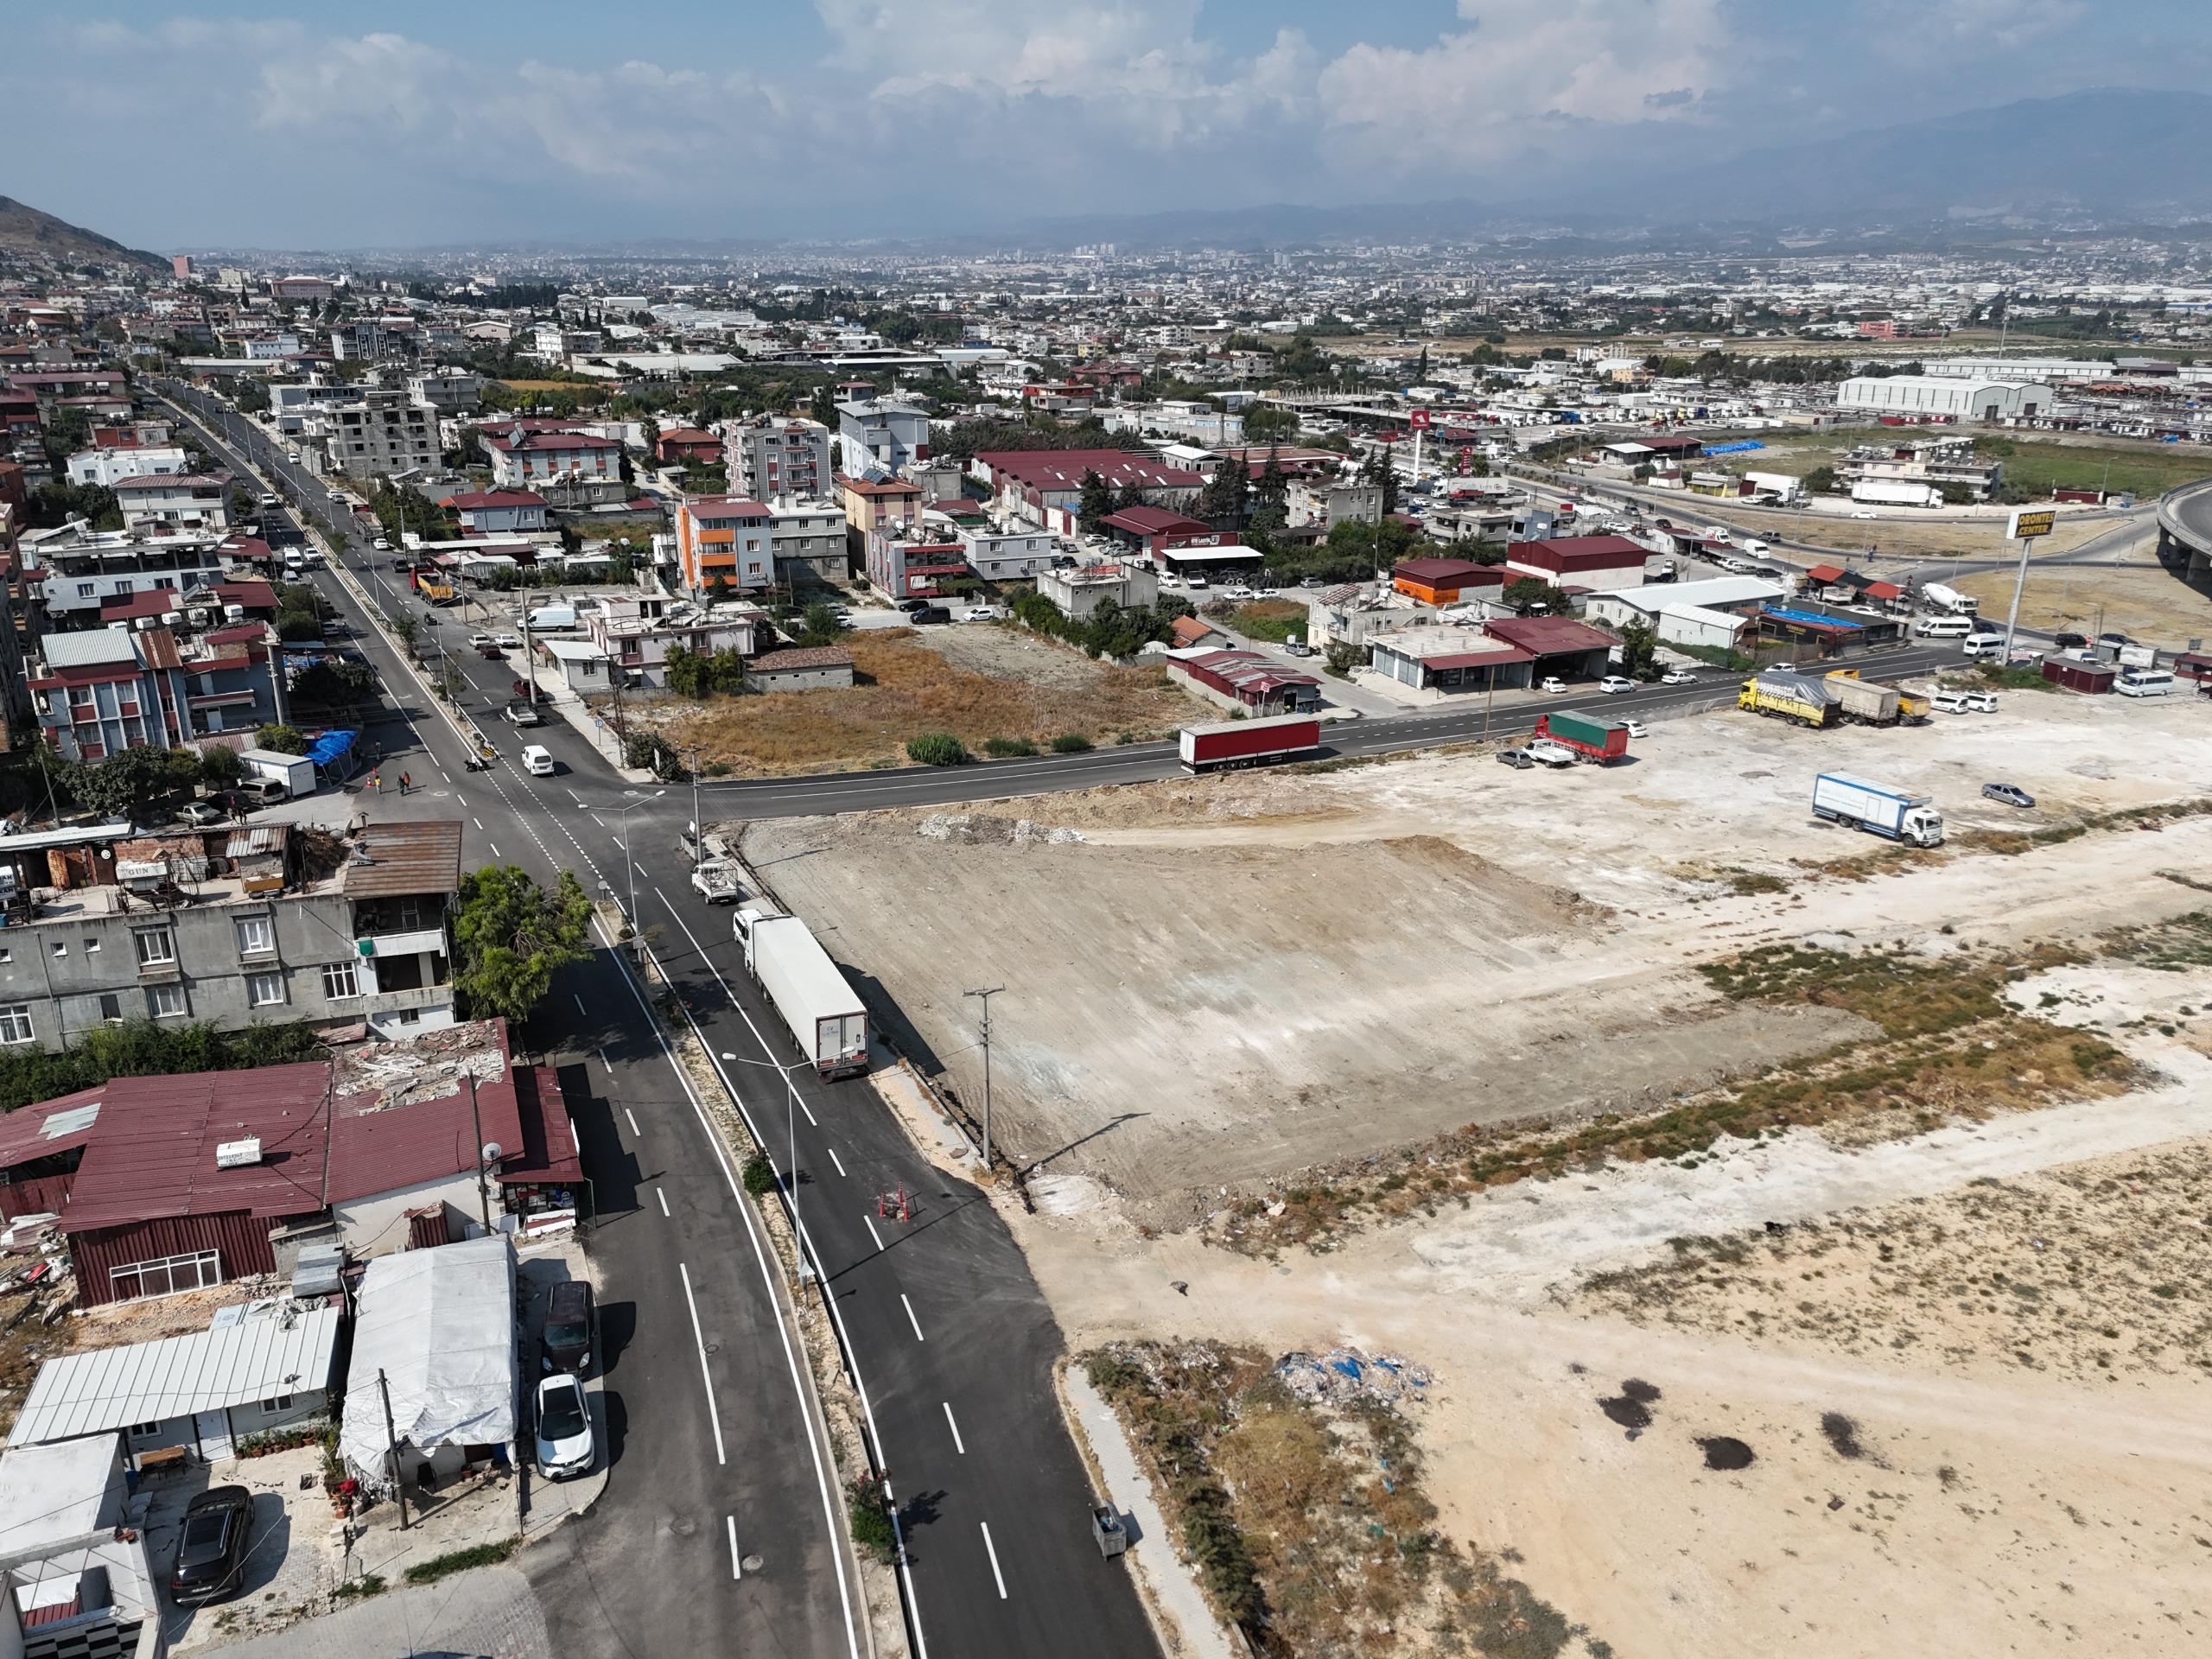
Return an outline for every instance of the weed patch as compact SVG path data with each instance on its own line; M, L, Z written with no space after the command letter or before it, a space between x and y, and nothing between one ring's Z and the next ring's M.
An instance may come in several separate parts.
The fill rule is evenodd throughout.
M408 1583L420 1585L433 1583L460 1572L503 1563L512 1554L518 1541L509 1538L454 1551L407 1567L404 1576Z

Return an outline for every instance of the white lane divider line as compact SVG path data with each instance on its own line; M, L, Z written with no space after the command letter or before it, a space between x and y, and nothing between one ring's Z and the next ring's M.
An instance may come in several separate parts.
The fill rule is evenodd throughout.
M958 1453L964 1456L964 1445L949 1402L943 1402L943 1408Z
M715 1404L712 1378L691 1284L686 1264L679 1263L679 1270L695 1334L695 1343L698 1350L719 1464L726 1465L727 1459L718 1409Z
M988 1523L984 1522L980 1524L1000 1599L1003 1600L1008 1599L1005 1584Z
M917 1338L918 1342L925 1340L919 1326L918 1319L906 1294L902 1292L900 1300L908 1315L910 1322Z
M487 843L490 847L491 851L494 859L503 858L502 855L495 843Z
M806 1116L811 1127L819 1128L819 1123L807 1105L803 1094L797 1096L801 1112Z
M863 1220L880 1254L885 1247L873 1223L873 1218L864 1213Z
M726 1517L728 1541L734 1579L742 1580L742 1569L734 1526L734 1518L733 1515Z
M655 1190L657 1198L664 1217L670 1217L671 1214L664 1190L658 1186Z
M603 1067L610 1076L613 1075L614 1070L605 1053L603 1046L601 1046L596 1052L602 1063Z
M641 1137L642 1132L638 1124L632 1111L626 1105L624 1111L626 1118L629 1122L633 1135Z
M484 828L480 818L473 818L472 820L480 832Z
M824 1147L841 1178L849 1178L833 1147Z
M588 1017L588 1010L585 1006L580 995L571 993L581 1014L584 1014Z

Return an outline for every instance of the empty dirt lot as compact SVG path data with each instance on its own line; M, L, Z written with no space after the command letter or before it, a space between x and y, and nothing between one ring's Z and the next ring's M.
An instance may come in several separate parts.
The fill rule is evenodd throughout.
M1999 713L1909 729L1804 733L1732 712L1658 724L1625 766L1520 773L1479 755L1430 757L1331 773L1189 781L1020 804L1085 839L1011 838L1012 815L950 824L915 812L761 823L746 831L746 855L842 960L876 980L968 1099L981 1094L969 985L998 984L994 1063L998 1137L1009 1153L1096 1182L1152 1225L1184 1225L1236 1192L1314 1163L1377 1155L1467 1123L1636 1109L1866 1033L1841 1008L1726 1001L1688 968L1750 945L1808 935L1997 938L2165 916L2202 899L2155 871L2203 861L2202 819L2150 838L2107 830L2023 857L1994 856L1974 842L2090 814L2212 795L2212 738L2194 706L2012 693ZM1885 842L1810 822L1805 805L1815 769L1840 767L1930 791L1950 819L1952 848L1900 861ZM2044 804L2024 813L1980 798L1982 781L2021 783Z

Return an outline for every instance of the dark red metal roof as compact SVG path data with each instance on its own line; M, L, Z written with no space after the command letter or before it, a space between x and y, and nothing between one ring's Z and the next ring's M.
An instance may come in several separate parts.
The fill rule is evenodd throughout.
M524 1147L526 1136L518 1112L517 1090L511 1080L479 1082L473 1111L468 1088L461 1082L450 1096L385 1109L374 1092L347 1097L337 1116L331 1138L329 1196L334 1203L360 1198L445 1178L474 1169L480 1144L496 1141L505 1154Z
M1609 636L1585 624L1568 619L1552 616L1491 620L1484 625L1484 632L1540 657L1610 649L1616 642Z
M512 1184L572 1185L582 1180L579 1153L557 1072L551 1067L514 1067L513 1091L518 1109L522 1153L502 1161L499 1179Z

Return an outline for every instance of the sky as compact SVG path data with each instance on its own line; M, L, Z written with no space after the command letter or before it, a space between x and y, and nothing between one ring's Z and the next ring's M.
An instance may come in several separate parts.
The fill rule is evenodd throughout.
M1066 217L1262 205L1574 200L1606 179L2014 100L2106 86L2212 92L2212 43L2202 0L715 0L586 6L566 0L383 0L372 9L250 1L204 10L98 0L41 11L38 0L10 0L0 191L140 248L340 249L868 238L1003 230Z

